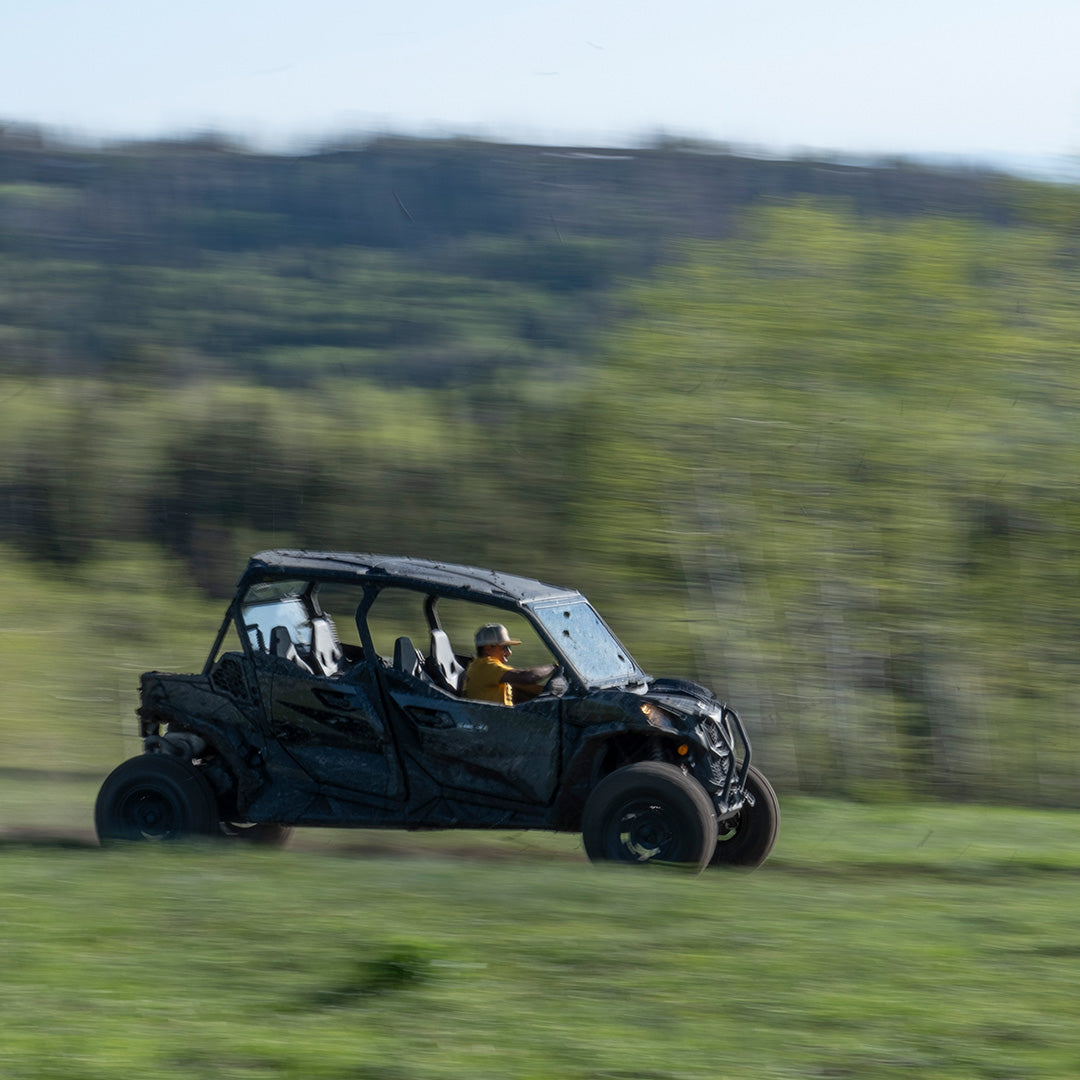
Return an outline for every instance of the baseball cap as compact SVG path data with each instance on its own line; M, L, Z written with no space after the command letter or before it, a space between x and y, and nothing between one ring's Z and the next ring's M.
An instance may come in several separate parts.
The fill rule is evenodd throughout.
M477 631L475 637L475 644L477 649L490 645L521 645L521 640L511 638L505 626L501 624L486 624Z

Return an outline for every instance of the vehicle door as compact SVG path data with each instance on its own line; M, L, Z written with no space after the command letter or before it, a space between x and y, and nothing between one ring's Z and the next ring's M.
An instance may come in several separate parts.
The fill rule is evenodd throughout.
M407 749L410 773L418 769L436 785L470 797L466 801L481 802L487 797L539 806L549 805L559 781L560 713L558 698L540 697L515 708L457 698L428 684L419 677L390 668L382 672L389 699L403 727L402 747Z
M356 665L346 674L329 678L302 670L297 664L271 656L273 666L270 699L270 727L276 741L310 777L320 784L327 784L365 794L392 797L403 795L402 773L381 707L375 672L367 662Z
M360 661L341 671L335 663L332 674L323 674L317 662L313 628L318 619L313 620L307 583L268 583L242 610L244 629L255 665L271 736L276 744L315 782L373 796L396 797L403 795L402 774L382 709L377 677L369 664Z

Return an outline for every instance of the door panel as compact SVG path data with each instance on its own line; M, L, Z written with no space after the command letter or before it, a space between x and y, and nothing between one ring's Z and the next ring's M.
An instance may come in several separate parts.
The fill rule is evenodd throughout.
M403 794L402 776L388 728L378 706L379 699L375 675L366 664L352 670L348 679L322 677L303 672L295 664L275 658L272 682L271 731L283 748L316 781L367 794L395 797Z
M390 696L401 712L418 748L417 763L439 784L459 791L542 805L549 803L557 787L559 758L559 711L557 699L542 699L512 708L493 704L452 698L406 675L387 672Z

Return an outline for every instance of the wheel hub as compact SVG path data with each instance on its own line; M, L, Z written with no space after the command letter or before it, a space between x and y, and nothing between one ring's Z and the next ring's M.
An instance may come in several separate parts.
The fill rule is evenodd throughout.
M674 837L671 821L663 806L650 801L638 801L624 808L619 817L618 833L620 842L627 852L631 853L637 861L647 861L662 855L671 844Z
M128 801L125 816L134 830L146 839L164 839L175 831L174 813L172 808L158 791L140 791L132 793Z

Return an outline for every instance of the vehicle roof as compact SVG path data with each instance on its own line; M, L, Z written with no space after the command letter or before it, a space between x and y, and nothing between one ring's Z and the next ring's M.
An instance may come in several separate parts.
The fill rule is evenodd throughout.
M547 584L537 580L487 569L418 558L372 554L277 549L260 552L252 556L240 582L241 586L260 580L295 576L372 583L432 591L442 595L519 604L579 595L577 590Z

